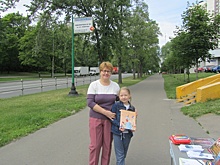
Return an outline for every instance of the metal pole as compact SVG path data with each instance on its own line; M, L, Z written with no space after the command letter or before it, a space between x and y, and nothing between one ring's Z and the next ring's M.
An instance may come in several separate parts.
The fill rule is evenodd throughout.
M76 90L74 80L74 27L73 18L73 14L72 17L72 86L70 91L68 95L70 96L74 96L78 95L78 92Z
M23 81L21 78L22 89L21 87L22 93L22 95L24 95L23 91L24 93Z
M57 78L55 76L55 88L57 91Z
M53 51L52 64L52 78L54 78L54 71L55 65L54 67L55 63L54 65L55 51L55 43L54 39L55 41L54 29L53 27Z
M41 93L43 91L43 87L42 78L40 78L41 84Z

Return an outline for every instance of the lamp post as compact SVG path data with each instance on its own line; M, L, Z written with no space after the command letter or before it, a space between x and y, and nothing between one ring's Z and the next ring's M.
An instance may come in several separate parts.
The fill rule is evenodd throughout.
M55 59L55 40L54 42L55 38L55 36L54 32L55 34L54 30L55 31L53 27L53 49L52 63L52 78L54 78L54 71L55 65L54 67L55 63L54 61Z
M74 27L73 18L73 14L72 17L72 84L71 89L68 95L70 96L74 96L78 95L78 92L76 91L74 79Z

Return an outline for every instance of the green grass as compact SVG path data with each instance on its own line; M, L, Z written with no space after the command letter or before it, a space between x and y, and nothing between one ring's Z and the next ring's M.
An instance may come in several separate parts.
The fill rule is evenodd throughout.
M88 85L84 85L82 86L78 86L76 90L80 95L72 97L68 96L70 89L62 89L40 93L35 94L16 97L5 99L0 99L0 106L1 104L0 113L0 121L1 125L0 130L0 147L5 145L14 140L27 135L34 132L39 129L45 127L54 122L78 112L86 107L86 94ZM130 86L135 84L141 81L147 77L139 79L133 79L132 77L128 77L123 79L123 83L119 86Z
M220 99L216 99L214 100L210 100L206 102L202 103L199 103L193 104L189 106L182 107L181 110L183 113L184 114L189 116L193 118L196 118L206 114L212 113L218 115L220 115Z
M211 113L218 115L220 115L220 99L215 99L213 100L209 100L206 102L202 103L198 103L182 107L181 110L183 113L184 114L189 116L193 118L196 118L206 114ZM187 83L184 81L184 77L183 74L169 74L171 75L166 74L168 75L163 75L164 81L164 87L168 98L173 99L177 98L176 97L176 87ZM215 74L212 73L199 73L199 79L207 77ZM190 73L190 78L191 82L196 80L196 74L192 73L191 75Z
M1 99L0 102L1 106L0 113L1 114L0 119L1 126L0 129L1 134L0 135L0 146L4 145L12 140L28 134L33 132L54 122L60 119L68 116L76 112L85 107L86 94L86 86L81 86L77 88L80 95L76 97L70 97L67 95L70 89L64 89L47 92L30 95L21 96L8 99Z

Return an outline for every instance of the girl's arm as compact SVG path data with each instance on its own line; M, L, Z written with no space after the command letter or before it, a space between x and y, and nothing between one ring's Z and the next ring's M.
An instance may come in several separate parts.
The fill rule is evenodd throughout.
M114 104L113 105L111 111L112 113L116 114L116 117L111 120L112 124L113 124L119 127L120 125L120 119L117 118L117 113L119 113L116 103Z

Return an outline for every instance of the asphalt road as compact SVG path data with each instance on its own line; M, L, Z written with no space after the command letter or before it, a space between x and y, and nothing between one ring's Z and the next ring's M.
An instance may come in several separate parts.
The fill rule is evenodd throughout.
M191 137L209 137L206 133L195 120L184 115L180 112L181 104L174 102L176 101L167 99L164 89L164 83L162 75L156 74L149 77L145 80L137 84L130 87L132 95L132 104L138 109L137 130L134 134L129 149L126 161L126 165L148 165L152 164L163 165L167 165L171 164L169 143L168 141L168 137L173 134L185 134ZM78 113L57 122L32 134L20 139L0 148L0 164L3 165L84 165L88 164L88 157L89 151L88 147L89 143L88 122L89 116L88 107ZM112 152L110 165L115 165L114 147Z
M24 95L42 92L58 89L67 88L71 88L72 84L72 78L70 77L68 78L51 78L35 80L31 80L27 81L27 80L16 81L4 83L0 83L0 98L7 98ZM75 85L76 87L81 85L88 84L93 81L99 78L99 76L89 76L85 77L75 77L74 79ZM132 76L132 74L128 73L130 74L122 74L123 79L124 78L130 76ZM112 75L111 78L113 80L118 78L118 75Z

